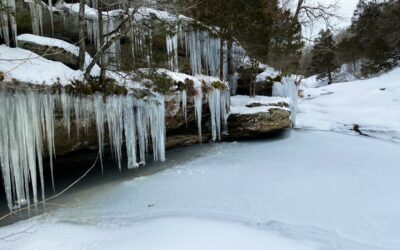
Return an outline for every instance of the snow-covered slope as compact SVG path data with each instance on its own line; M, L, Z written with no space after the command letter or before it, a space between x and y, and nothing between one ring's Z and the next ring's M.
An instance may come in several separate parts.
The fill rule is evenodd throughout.
M400 141L400 68L375 78L344 83L340 83L322 87L314 88L318 84L312 84L309 79L302 88L304 97L300 102L298 115L297 128L337 131L348 133L355 133L354 128L361 131L363 134L395 141Z

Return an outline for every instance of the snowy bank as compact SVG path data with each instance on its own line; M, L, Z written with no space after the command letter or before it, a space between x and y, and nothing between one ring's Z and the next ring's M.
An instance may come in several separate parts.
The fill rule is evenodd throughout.
M304 98L300 101L299 108L297 128L336 131L347 133L355 133L354 129L360 130L363 134L385 139L400 141L400 69L396 69L390 72L374 78L344 83L339 83L317 88L311 87L319 85L308 82L302 88Z

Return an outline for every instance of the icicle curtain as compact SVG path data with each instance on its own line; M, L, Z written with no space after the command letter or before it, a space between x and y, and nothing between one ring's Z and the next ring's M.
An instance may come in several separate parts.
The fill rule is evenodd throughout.
M64 124L69 134L73 114L76 127L83 127L87 134L89 126L93 123L97 125L97 131L100 157L103 155L105 124L108 124L109 141L119 168L121 168L123 142L126 142L128 169L137 168L140 164L144 164L148 145L152 145L152 150L155 161L165 161L165 116L164 99L161 95L145 100L137 99L130 95L126 96L108 96L105 101L101 95L80 97L70 96L64 92L57 94L30 92L12 92L0 90L0 165L5 187L8 206L10 210L29 204L32 200L36 204L39 199L37 179L41 187L41 198L44 199L43 154L45 145L49 154L51 172L53 172L53 157L55 153L54 135L55 131L55 110L57 105L61 106L64 119Z
M16 9L15 0L1 0L0 5L0 16L1 30L0 35L1 37L8 46L10 46L12 41L13 41L16 46L18 45L16 37L17 37L17 32L16 13Z

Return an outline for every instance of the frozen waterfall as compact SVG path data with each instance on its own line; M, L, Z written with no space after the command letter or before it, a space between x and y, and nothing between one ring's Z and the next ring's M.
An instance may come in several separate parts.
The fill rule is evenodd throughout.
M290 98L291 102L291 119L293 124L296 124L296 120L298 101L298 90L295 81L292 79L287 78L283 78L282 83L280 82L276 82L273 84L272 93L273 96L287 97Z

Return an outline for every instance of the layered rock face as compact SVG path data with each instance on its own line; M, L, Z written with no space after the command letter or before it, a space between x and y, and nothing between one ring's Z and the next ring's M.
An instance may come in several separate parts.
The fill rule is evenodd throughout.
M233 97L232 110L226 118L228 125L221 138L223 140L240 140L251 139L264 136L277 131L287 129L291 127L291 113L289 109L289 101L284 99L270 98L272 99L253 99L249 98L243 103L235 103L235 97ZM207 90L203 90L202 125L203 130L201 141L198 132L198 122L196 124L195 91L187 91L186 103L184 106L182 101L183 91L177 90L165 93L165 124L167 133L166 148L170 149L174 147L190 145L200 143L200 141L207 142L211 140L211 115L208 103ZM84 149L95 150L98 148L98 141L96 131L96 124L94 120L90 127L86 129L81 128L79 138L76 131L77 129L73 118L71 121L71 132L69 137L64 123L61 107L57 107L55 115L55 147L57 155L64 155L73 152L77 152ZM76 55L67 49L61 48L64 46L55 47L43 45L21 39L20 42L21 47L35 52L44 56L51 60L61 62L71 67L76 68L78 59ZM107 134L105 144L108 145L107 138Z
M269 100L269 103L259 103L256 99L246 98L248 100L245 105L240 107L232 106L231 113L227 116L228 130L223 133L222 139L227 141L253 139L260 138L275 132L291 128L292 124L291 119L291 114L287 100L283 99L263 97L263 100ZM167 136L166 145L167 149L182 146L187 146L200 143L199 136L197 132L197 125L195 121L195 115L193 98L188 97L187 110L187 118L185 119L181 103L181 92L177 91L165 97L165 116ZM55 127L55 137L56 151L57 155L63 155L84 149L96 150L98 146L96 131L96 125L94 122L87 130L86 134L82 128L79 138L77 136L76 127L72 118L71 123L71 134L69 139L63 122L61 113L57 112ZM202 141L206 143L211 140L210 129L210 114L207 107L206 98L204 98L203 113L203 128ZM232 105L237 105L235 102L236 97L232 97ZM107 134L105 138L108 138Z

